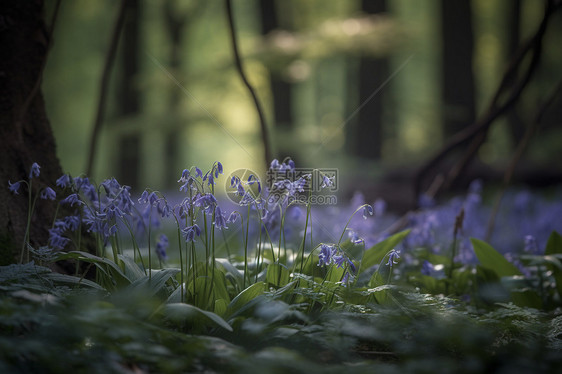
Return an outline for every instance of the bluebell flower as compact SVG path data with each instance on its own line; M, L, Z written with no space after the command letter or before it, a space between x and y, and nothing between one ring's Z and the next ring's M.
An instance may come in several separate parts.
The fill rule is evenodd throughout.
M432 276L431 275L434 270L434 266L428 260L424 260L421 270L421 274L428 276Z
M117 194L120 189L121 191L121 186L115 178L105 179L101 184L101 186L103 186L106 191L106 194L109 195L113 193L113 194Z
M334 185L334 180L335 176L329 177L328 177L325 175L323 175L322 178L322 183L320 187L321 188L325 188L330 187Z
M186 182L188 178L190 175L190 171L188 169L184 169L182 172L180 179L176 182Z
M157 210L161 216L162 218L167 217L169 217L172 212L172 209L165 199L162 199L157 205Z
M189 226L181 230L187 242L194 242L196 236L200 236L201 234L201 230L197 224L192 225L194 226Z
M226 220L219 206L215 206L215 215L213 224L214 224L217 229L221 230L224 228L228 228L226 225Z
M531 235L527 235L524 239L525 242L524 251L533 254L538 254L540 253L535 237Z
M44 199L54 200L56 199L56 195L55 191L51 188L50 187L46 187L46 188L42 190L40 194L40 198L46 200Z
M196 206L201 208L205 213L209 214L213 212L216 205L217 205L217 201L215 197L210 193L205 193L205 194L194 197L194 202L192 203Z
M393 265L398 263L397 260L398 259L400 258L400 252L399 250L397 251L394 249L390 251L390 252L388 255L388 263L387 261L386 265L392 267Z
M333 255L332 258L332 262L339 268L343 268L345 261L345 257L341 255Z
M66 188L70 185L71 181L70 177L68 174L64 174L56 180L56 186L57 186L64 189L65 188Z
M81 220L81 217L77 215L70 215L72 216L67 216L64 218L64 222L67 228L72 231L76 231L79 228Z
M166 251L169 245L169 241L166 235L165 234L161 234L157 243L155 251L160 261L166 261L168 258Z
M83 203L80 199L77 193L72 193L74 194L71 194L64 199L60 201L60 204L64 204L63 205L67 204L71 206L71 207L75 205L73 204L79 204Z
M40 174L40 167L37 163L33 163L31 167L30 173L29 175L29 179L31 179L34 177L38 177Z
M226 222L227 224L231 223L235 223L239 215L239 213L235 211L233 211L229 216Z
M252 185L255 183L257 183L258 189L258 193L261 193L261 184L259 180L255 175L251 174L248 178L248 182L247 180L248 185Z
M337 252L336 248L334 246L325 244L321 244L321 247L319 255L319 261L318 266L328 265L333 262L333 257Z
M359 236L357 232L351 229L348 229L348 235L350 239L350 241L354 244L359 244L365 241L364 240L364 239L360 237Z
M363 218L366 219L367 219L369 215L373 216L373 207L371 205L367 204L365 204L363 208Z
M218 177L219 174L223 174L223 167L221 163L217 161L217 165L215 171L215 178L219 178Z
M70 240L70 239L67 238L62 236L61 229L56 227L55 227L49 230L49 244L52 248L61 250L64 249Z
M275 159L271 162L270 167L270 169L275 170L279 169L280 165L279 161L276 159Z
M195 168L195 173L196 177L203 178L203 174L200 168L196 167Z
M19 190L21 183L19 181L12 184L10 181L8 181L10 193L11 192L16 195L19 194Z

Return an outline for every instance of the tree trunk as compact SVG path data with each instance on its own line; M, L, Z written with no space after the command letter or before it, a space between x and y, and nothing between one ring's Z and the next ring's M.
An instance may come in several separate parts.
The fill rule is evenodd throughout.
M353 135L354 140L351 141L353 154L360 157L373 160L380 159L382 153L383 137L383 129L384 99L386 92L382 90L369 100L374 91L378 89L388 77L389 71L388 59L383 57L361 56L359 59L358 85L359 99L356 107L366 103L359 111L357 117L357 128ZM386 0L363 0L361 3L361 10L367 14L374 14L386 11Z
M443 108L443 119L444 133L446 138L458 132L475 121L474 77L472 64L473 56L473 36L471 6L470 0L460 0L456 1L442 0L442 40L443 44L442 61L443 76L442 86Z
M55 181L63 172L56 154L55 140L46 114L43 97L39 87L45 60L48 50L50 37L43 20L43 1L15 1L5 0L0 2L0 96L0 146L2 150L0 165L0 211L0 265L11 263L19 256L27 222L28 211L27 188L22 184L19 195L13 196L8 189L8 181L27 180L32 162L37 162L41 167L41 175L33 180L33 194L38 193L39 189L45 186L54 187ZM47 245L48 231L52 224L56 205L52 201L38 200L31 223L30 230L31 246Z
M139 0L129 0L127 5L126 18L123 30L122 76L119 88L118 107L118 115L124 117L137 115L140 110L140 96L136 81L139 69L139 58L140 11ZM128 185L136 189L141 188L139 179L140 169L140 161L141 135L137 132L132 132L121 135L118 147L118 157L119 161L118 180L124 185Z
M280 71L270 71L270 80L271 92L273 100L273 115L275 132L283 131L287 132L292 130L294 121L292 103L292 84L285 79ZM277 12L275 0L259 0L262 25L261 31L264 36L275 30L280 29L279 18ZM276 158L283 159L288 156L291 156L291 149L286 148L285 142L278 142L276 149Z

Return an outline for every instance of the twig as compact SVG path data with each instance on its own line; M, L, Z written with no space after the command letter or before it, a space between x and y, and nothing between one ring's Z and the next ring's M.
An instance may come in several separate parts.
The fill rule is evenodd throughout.
M460 131L451 138L436 155L423 165L416 174L414 185L414 191L417 197L421 191L422 178L452 151L472 139L474 139L462 160L450 172L445 185L450 186L453 180L456 179L473 156L485 138L486 133L492 123L516 102L524 88L527 84L538 63L542 46L542 39L551 16L561 4L548 0L544 16L538 29L534 36L527 41L520 49L509 65L484 115L472 125ZM512 84L514 78L525 57L532 49L533 58L523 78L516 85ZM511 94L502 105L498 104L505 91L511 87Z
M506 190L510 183L517 164L523 155L532 137L538 130L543 116L548 108L562 89L562 81L560 81L554 90L549 95L538 110L534 120L528 128L518 145L512 157L504 175L503 181L503 185L494 203L493 209L488 222L485 240L489 242L495 226L495 220L497 216L501 202Z
M251 95L253 99L259 118L261 127L262 141L264 146L265 166L267 168L272 158L268 134L265 117L259 100L255 91L245 75L239 53L237 43L231 0L226 0L226 6L231 42L237 69L241 78Z
M15 123L18 131L19 141L23 143L22 125L23 119L32 101L35 97L41 85L43 74L46 64L49 50L52 46L54 29L59 11L61 0L57 0L52 16L48 33L47 38L48 36L47 46L45 54L41 64L37 79L32 89L21 107L20 112Z
M122 0L118 15L111 36L110 45L106 57L101 79L97 110L92 130L86 170L86 175L91 176L93 170L96 148L100 132L105 111L107 91L109 84L110 75L116 53L120 35L123 28L128 0Z

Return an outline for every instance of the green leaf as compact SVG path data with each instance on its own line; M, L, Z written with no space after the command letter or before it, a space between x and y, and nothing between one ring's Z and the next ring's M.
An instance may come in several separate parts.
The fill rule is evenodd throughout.
M77 277L64 274L54 273L45 274L45 277L59 284L63 284L79 286L85 286L105 291L105 289L98 284L89 280Z
M491 246L482 240L471 238L471 242L473 246L476 255L482 266L494 272L499 277L519 275L523 275L515 266L505 259L505 257L498 252Z
M272 263L267 268L266 282L276 287L282 287L286 285L289 281L290 277L290 270L286 268L283 264L277 263Z
M129 285L125 290L132 292L136 292L140 290L147 293L147 296L153 296L157 294L165 285L167 281L178 273L181 269L170 268L159 270L152 270L152 273L151 277L147 276L144 276Z
M396 247L400 243L404 240L404 239L409 233L411 229L407 229L391 236L384 240L378 243L365 251L363 258L359 266L358 274L359 274L373 266L381 263L386 254Z
M547 242L545 251L545 255L549 255L560 254L562 253L562 237L558 232L554 231L553 231L549 237L548 241Z
M144 272L134 260L129 256L122 255L118 255L118 258L123 262L124 266L124 270L125 276L133 282L146 276Z
M218 315L212 312L206 311L189 304L179 303L174 303L170 304L163 305L163 314L170 320L176 322L186 322L188 321L206 324L210 322L223 328L231 332L233 331L232 327L223 319Z
M259 282L254 284L253 284L244 290L234 298L228 306L226 316L230 316L236 312L240 311L241 309L259 296L263 295L266 289L266 284L263 282Z

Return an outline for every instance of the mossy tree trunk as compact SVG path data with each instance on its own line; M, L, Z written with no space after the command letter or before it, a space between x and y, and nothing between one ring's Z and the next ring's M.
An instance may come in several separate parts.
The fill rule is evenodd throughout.
M27 222L28 208L27 189L23 185L18 195L13 196L8 187L8 181L27 179L33 162L37 162L41 167L40 177L33 180L33 193L37 193L44 185L54 186L55 181L62 173L61 165L56 155L56 145L50 125L46 115L45 106L40 87L42 72L48 51L50 36L43 19L44 1L21 1L1 0L0 5L0 88L0 146L2 154L0 161L0 264L13 263L19 256ZM56 204L51 201L40 200L37 205L31 223L30 231L31 245L38 246L47 244L48 232L53 220Z

